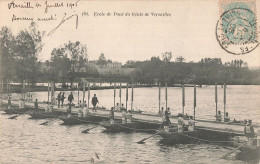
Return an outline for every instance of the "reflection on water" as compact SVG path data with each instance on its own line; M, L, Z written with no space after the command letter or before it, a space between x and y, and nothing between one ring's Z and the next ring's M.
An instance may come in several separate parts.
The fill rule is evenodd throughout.
M134 143L152 134L138 133L125 133L109 134L101 132L104 130L102 127L91 130L86 134L80 132L94 125L64 126L60 125L61 121L57 120L52 122L46 126L38 125L47 120L34 120L28 119L29 115L22 115L13 120L7 118L11 116L6 115L5 116L1 110L0 121L0 146L1 152L0 159L0 163L90 163L92 157L96 163L179 163L225 163L229 164L234 163L239 164L244 162L236 160L229 160L221 159L221 156L231 150L218 146L205 144L197 145L179 145L175 146L165 145L160 143L160 136L156 136L146 141L145 145ZM96 158L95 153L97 153L100 159Z

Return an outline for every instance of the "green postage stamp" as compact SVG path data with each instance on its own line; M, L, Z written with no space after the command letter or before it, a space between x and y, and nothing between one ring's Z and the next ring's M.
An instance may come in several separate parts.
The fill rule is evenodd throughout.
M219 43L222 48L227 52L236 55L243 55L252 51L259 45L258 36L257 22L256 11L256 1L252 0L239 0L235 1L219 0L219 6L220 18L217 23L216 30L216 36Z

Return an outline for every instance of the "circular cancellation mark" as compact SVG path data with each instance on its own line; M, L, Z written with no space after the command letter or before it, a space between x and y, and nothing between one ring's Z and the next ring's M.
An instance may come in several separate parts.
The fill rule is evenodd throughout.
M255 15L254 13L247 9L240 8L236 8L227 11L222 14L219 21L217 22L216 29L216 36L219 43L222 48L223 49L227 52L236 55L242 55L250 52L254 50L259 44L257 35L257 31Z

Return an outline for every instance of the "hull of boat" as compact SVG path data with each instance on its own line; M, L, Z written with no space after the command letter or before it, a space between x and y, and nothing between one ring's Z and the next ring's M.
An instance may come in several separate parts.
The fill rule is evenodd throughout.
M32 111L34 112L30 112L29 115L32 117L29 119L41 119L52 118L56 118L60 116L61 116L60 112L53 112L47 113L43 111Z
M129 123L121 123L121 121L118 121L111 125L109 121L104 121L106 122L101 122L100 125L107 129L105 130L108 132L116 133L119 132L143 132L152 133L156 132L156 129L152 129L155 127L151 126L146 126L146 124L137 122Z
M88 117L84 117L72 116L71 117L63 116L58 118L61 119L63 121L63 125L72 125L87 124L93 124L91 123L95 124L98 123L102 121L109 120L109 118L102 117L91 115L86 116Z
M159 135L164 139L162 140L166 143L173 144L189 144L196 143L198 142L197 138L199 135L199 131L195 130L196 131L186 131L182 133L178 133L177 131L171 132L160 132Z
M14 108L14 107L10 109L4 109L5 113L8 114L27 114L27 112L31 110L30 108L26 108L22 109Z
M128 111L132 114L140 114L144 111Z

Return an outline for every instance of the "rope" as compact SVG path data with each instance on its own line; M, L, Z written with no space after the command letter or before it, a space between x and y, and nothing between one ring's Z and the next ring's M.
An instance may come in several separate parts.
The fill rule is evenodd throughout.
M215 141L202 139L194 137L192 137L188 135L186 135L182 133L179 133L187 137L201 141L215 143L231 143L232 142L233 144L233 141ZM174 133L176 133L175 131Z

